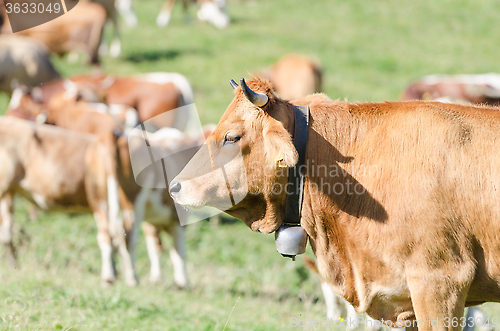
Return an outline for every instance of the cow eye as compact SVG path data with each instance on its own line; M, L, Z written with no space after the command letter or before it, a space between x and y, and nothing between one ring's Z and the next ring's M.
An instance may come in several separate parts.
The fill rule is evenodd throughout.
M238 141L241 139L241 136L230 134L226 134L225 138L224 139L223 145L236 143Z

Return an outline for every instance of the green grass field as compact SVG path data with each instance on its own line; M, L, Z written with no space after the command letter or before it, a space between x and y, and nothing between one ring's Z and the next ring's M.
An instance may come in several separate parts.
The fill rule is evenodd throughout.
M217 122L234 95L228 79L238 79L270 65L286 53L299 53L311 56L322 64L324 71L324 92L331 98L346 98L350 101L380 101L397 99L408 83L426 74L486 73L500 71L498 51L500 2L493 0L467 1L463 0L421 1L397 0L377 1L347 0L251 0L229 1L229 8L232 24L223 32L197 21L185 25L180 5L175 7L171 24L165 30L155 26L155 19L161 5L160 0L142 0L134 2L140 25L136 29L123 28L123 54L119 59L103 58L104 72L124 75L143 72L164 71L180 72L189 78L194 88L196 105L204 123ZM0 270L0 330L223 330L233 308L226 330L290 330L290 318L319 319L326 314L318 277L306 269L301 258L294 262L283 259L275 250L273 236L253 233L240 221L214 226L206 221L187 226L188 269L192 286L188 292L174 288L168 253L164 258L165 280L159 285L150 285L147 280L149 264L143 240L138 245L138 272L142 280L137 288L127 288L120 279L114 287L102 288L99 281L100 257L97 245L95 224L91 215L43 214L37 222L27 221L26 203L19 200L16 209L15 241L19 255L19 266L15 270L4 265ZM57 68L65 75L92 72L83 63L69 64L66 59L53 58ZM500 306L488 303L486 309L490 316L500 317ZM0 94L0 114L4 111L9 97ZM165 238L165 248L172 243Z

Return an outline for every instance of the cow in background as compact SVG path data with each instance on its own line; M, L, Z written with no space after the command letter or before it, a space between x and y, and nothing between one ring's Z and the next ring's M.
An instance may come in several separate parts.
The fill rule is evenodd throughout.
M160 258L163 250L161 234L164 230L173 238L173 245L169 250L174 270L174 283L181 288L189 286L185 260L185 229L179 224L179 217L168 191L168 183L162 168L163 162L170 168L169 173L174 168L180 171L193 155L204 140L203 136L191 137L174 128L163 128L153 133L134 129L128 137L124 136L118 137L117 144L117 171L119 184L126 196L128 202L132 207L138 223L142 221L142 228L145 236L147 249L150 262L150 273L149 280L155 283L160 281L162 277ZM144 157L146 147L153 150L153 155L176 155L166 159L152 163L139 174L134 174L132 167L131 160ZM137 185L139 180L144 186Z
M496 106L500 105L500 74L492 73L487 74L467 75L435 75L427 76L409 85L402 95L400 100L435 100L441 98L447 98L455 103L468 102L475 104L484 104Z
M227 27L230 23L230 19L226 12L226 0L182 0L184 14L187 15L188 6L195 1L200 8L197 13L197 16L200 21L205 21L220 29ZM158 16L156 21L158 26L162 27L167 26L170 21L172 10L176 0L165 0L164 4L159 15Z
M106 12L102 5L96 3L84 2L79 2L75 8L58 18L38 26L17 32L16 35L29 37L37 40L44 44L51 52L61 56L73 51L82 51L88 55L88 60L90 64L99 65L99 60L98 51L101 40L102 33L106 19ZM0 31L3 34L11 34L12 30L5 11L2 14L5 21Z
M311 94L321 92L322 88L322 71L319 65L306 57L294 54L290 54L285 56L270 68L258 74L269 79L273 85L275 92L282 98L288 100L293 100L301 98Z
M65 92L75 95L77 99L92 102L103 102L112 107L116 105L125 105L137 109L140 123L147 121L152 130L164 127L175 127L184 130L189 123L190 119L185 117L183 112L173 112L169 115L167 111L194 103L192 87L186 77L177 73L158 72L142 74L128 77L102 76L104 75L77 76L48 83L28 90L24 89L18 96L29 95L33 101L46 107L54 95ZM153 117L167 112L167 114L158 118ZM16 99L13 94L12 100Z
M107 52L111 57L116 58L121 54L121 40L120 27L117 14L117 9L115 5L115 0L87 0L102 5L106 12L107 21L112 25L113 29L113 34L111 42L109 48L103 40L101 43L99 50L100 55L105 55Z
M51 63L47 48L41 43L35 40L25 37L19 36L2 36L0 38L0 91L11 93L14 87L19 84L30 86L34 86L60 78L60 75Z
M188 113L180 112L173 112L169 115L168 111L180 107L194 103L193 91L191 85L185 76L178 73L158 72L135 75L130 77L100 76L77 76L70 79L77 84L92 84L96 89L102 91L106 104L120 104L127 105L136 109L139 115L139 121L145 122L157 129L163 127L175 127L182 130L189 124L189 118L181 117ZM156 116L168 112L163 116L155 118Z
M213 144L211 151L200 150L169 186L174 201L187 207L215 206L224 203L229 181L234 198L243 198L225 212L241 219L255 232L270 233L276 231L284 221L286 194L288 175L282 166L293 167L299 158L293 144L294 105L308 105L310 109L301 223L309 237L321 277L359 313L366 312L374 318L399 326L410 325L424 331L433 329L429 321L440 320L435 329L449 331L458 327L443 323L447 320L460 320L467 306L500 301L500 262L496 234L500 232L500 212L496 206L500 196L500 164L496 151L500 145L500 114L497 109L421 101L350 104L346 102L331 101L322 95L315 95L290 103L275 96L268 81L255 79L248 84L242 79L235 96L209 140L225 143ZM236 163L224 163L219 156L236 147L242 151L245 168ZM213 184L222 177L212 174L211 162L224 165L225 176L220 185Z
M109 154L104 145L99 144L98 153L90 149L91 145L97 143L96 136L47 125L40 125L12 117L0 117L0 152L2 163L0 170L0 241L5 245L8 258L14 264L16 259L12 238L13 211L14 195L19 194L46 211L59 210L69 210L75 212L93 212L98 228L98 241L102 257L101 278L104 284L112 283L116 277L113 259L113 250L117 249L121 253L125 280L128 285L137 285L137 280L134 269L134 262L125 242L126 235L123 225L112 211L118 207L114 198L117 194L116 188L109 184L105 174L109 172L111 166L101 154ZM85 160L100 160L100 165ZM91 194L88 189L89 185L95 188ZM89 176L97 173L102 176ZM99 165L104 168L96 169Z

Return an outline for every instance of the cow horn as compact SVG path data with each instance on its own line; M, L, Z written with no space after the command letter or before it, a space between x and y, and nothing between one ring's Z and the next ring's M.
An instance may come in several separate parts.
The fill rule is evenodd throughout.
M252 91L247 85L244 78L240 79L241 88L244 94L247 98L250 101L255 105L259 107L262 107L267 104L268 100L269 100L267 95L263 93L260 93Z
M234 90L235 89L240 86L232 79L230 80L230 84Z

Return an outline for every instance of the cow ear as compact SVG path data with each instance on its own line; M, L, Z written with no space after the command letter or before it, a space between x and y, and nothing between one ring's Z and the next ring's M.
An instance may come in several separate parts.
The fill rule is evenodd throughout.
M267 164L271 167L292 167L298 162L298 154L293 144L291 135L286 131L281 123L277 122L269 125L264 131L264 146Z

